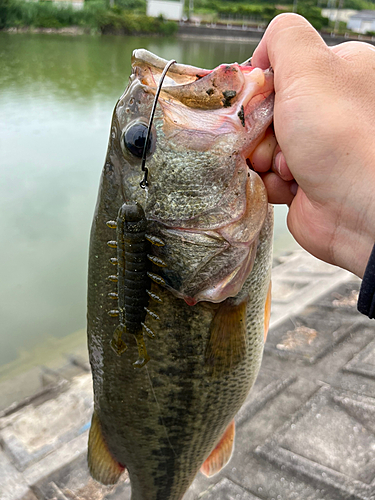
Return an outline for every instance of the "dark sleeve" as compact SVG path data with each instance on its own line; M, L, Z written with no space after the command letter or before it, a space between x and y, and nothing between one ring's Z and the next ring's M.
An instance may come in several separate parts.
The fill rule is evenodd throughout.
M374 245L364 274L363 279L360 290L357 306L358 311L370 318L375 318L375 245Z

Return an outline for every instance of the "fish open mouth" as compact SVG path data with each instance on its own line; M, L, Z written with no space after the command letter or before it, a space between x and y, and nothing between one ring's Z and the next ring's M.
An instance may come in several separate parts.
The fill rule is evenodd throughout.
M274 96L273 73L271 69L266 71L251 66L249 60L243 63L223 64L212 70L203 69L183 64L173 64L165 77L159 100L164 116L164 131L169 137L180 135L182 128L187 133L193 128L195 136L195 148L209 149L217 139L218 134L229 134L241 131L250 133L254 140L246 141L247 150L242 151L244 156L248 157L254 148L253 142L259 135L259 127L264 128L264 120L272 121L273 100ZM163 70L168 62L142 49L134 51L132 63L135 75L151 92L155 93ZM200 133L202 138L196 137L196 132Z
M251 271L256 253L258 238L266 217L268 205L266 191L260 177L248 167L246 160L262 139L273 118L273 72L253 68L248 61L242 64L223 64L212 70L208 70L181 64L173 64L166 75L159 98L154 122L158 137L152 157L148 160L149 182L145 211L148 220L155 223L155 229L167 243L154 251L167 264L161 273L167 287L176 295L192 305L200 301L220 302L231 296L237 295ZM146 93L155 94L163 70L167 62L140 48L133 53L133 81L139 82Z

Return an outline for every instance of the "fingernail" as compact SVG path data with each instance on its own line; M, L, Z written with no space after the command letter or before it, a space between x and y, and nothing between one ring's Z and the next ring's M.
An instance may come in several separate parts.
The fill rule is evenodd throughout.
M278 174L281 175L281 168L282 152L280 151L276 154L275 159L275 168Z
M294 181L291 185L290 188L291 193L295 196L297 192L298 188L298 184Z

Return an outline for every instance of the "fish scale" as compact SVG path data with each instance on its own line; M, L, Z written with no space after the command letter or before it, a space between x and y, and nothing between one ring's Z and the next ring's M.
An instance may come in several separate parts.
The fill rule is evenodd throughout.
M154 87L165 62L145 51L136 51L129 86L116 105L90 240L88 296L88 341L94 391L94 413L89 437L88 462L92 476L106 485L116 483L126 467L129 474L133 500L181 500L204 462L211 464L207 469L218 472L211 454L217 445L221 467L230 459L231 444L225 436L230 425L247 396L259 371L263 349L271 266L273 214L261 180L246 164L246 157L272 121L272 74L265 72L263 86L259 86L260 77L252 78L248 63L229 65L211 71L175 64L168 71L169 84L175 78L176 86L165 88L160 96L151 132L150 154L147 159L148 190L141 190L141 159L136 157L139 146L127 148L123 138L137 137L137 127L144 132L153 102ZM139 290L130 282L138 277L135 268L128 276L127 293L136 288L145 298L145 310L129 310L129 318L144 318L143 332L136 337L130 327L122 326L122 338L128 349L115 353L111 346L122 318L107 314L114 309L116 284L107 277L121 274L121 254L114 262L113 230L105 224L115 220L123 204L138 204L144 212L145 234L139 232L137 243L148 242L151 286L142 281ZM197 115L196 106L208 129L201 133L193 127L173 125L173 109L177 112L176 122L191 111L193 120ZM256 124L256 133L249 133L247 104L252 92L262 121ZM226 74L224 83L217 77L212 107L204 89L209 89L216 74L220 76ZM140 339L144 342L149 360L137 366ZM129 300L132 308L142 307L137 301ZM230 99L232 82L238 93ZM243 106L245 127L238 115ZM122 246L122 229L117 238ZM122 300L122 287L116 296ZM181 86L183 102L178 100ZM241 77L241 86L234 80ZM197 95L190 94L199 87ZM204 103L197 102L204 95ZM118 276L117 285L123 286Z

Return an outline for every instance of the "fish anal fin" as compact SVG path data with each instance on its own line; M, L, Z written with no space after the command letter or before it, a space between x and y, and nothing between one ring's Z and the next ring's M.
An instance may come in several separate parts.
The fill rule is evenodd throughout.
M238 303L233 299L228 299L222 303L216 312L210 326L210 337L207 344L205 354L205 363L210 371L212 376L217 377L224 375L237 367L240 362L244 359L246 352L246 327L247 305L247 298Z
M229 461L233 452L234 445L235 429L235 424L234 419L229 425L223 435L219 442L206 460L203 464L200 470L205 476L210 477L218 473Z
M264 326L264 341L266 341L267 336L269 327L271 311L271 298L272 282L270 281L266 300L265 305Z
M91 476L97 481L105 485L116 484L121 475L125 471L124 467L117 462L111 455L103 436L99 419L94 411L93 414L88 443L88 465Z

